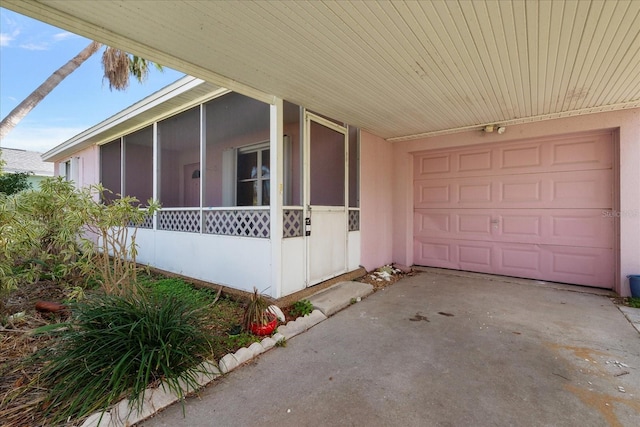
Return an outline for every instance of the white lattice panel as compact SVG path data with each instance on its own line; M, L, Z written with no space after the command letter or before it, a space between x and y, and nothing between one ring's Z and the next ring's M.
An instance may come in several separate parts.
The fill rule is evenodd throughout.
M147 215L149 214L145 215L143 222L139 225L139 228L153 229L153 215Z
M183 211L161 211L158 212L158 229L161 230L173 231L192 232L200 232L200 211L187 210Z
M359 210L349 210L349 231L359 231Z
M226 210L209 211L205 212L205 228L204 232L210 234L266 238L270 238L270 213L266 210Z
M144 218L142 223L138 224L136 224L131 221L128 223L128 227L135 227L148 229L152 229L153 227L153 215L146 214Z
M293 209L289 210L283 210L283 238L297 237L302 236L304 227L303 222L303 209Z

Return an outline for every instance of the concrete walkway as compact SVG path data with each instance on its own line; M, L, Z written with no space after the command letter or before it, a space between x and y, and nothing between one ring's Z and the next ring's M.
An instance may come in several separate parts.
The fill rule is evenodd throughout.
M640 335L614 304L605 296L550 287L438 272L424 272L403 280L356 303L289 341L286 348L276 348L213 382L196 397L186 400L184 418L180 404L174 405L141 424L145 426L250 426L267 425L290 426L491 426L515 425L572 426L638 426L640 418Z

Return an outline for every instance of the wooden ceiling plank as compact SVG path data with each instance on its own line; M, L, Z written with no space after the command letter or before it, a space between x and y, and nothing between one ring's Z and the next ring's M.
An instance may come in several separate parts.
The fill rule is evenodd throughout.
M633 57L632 55L628 55L629 49L633 49L633 42L638 43L638 34L640 34L640 2L636 1L626 1L619 3L606 31L610 38L610 42L606 49L598 67L592 78L595 80L595 76L598 76L599 83L597 91L590 92L585 101L587 105L593 106L602 101L608 94L609 85L619 77L621 70L625 70L622 63L625 58Z
M469 123L482 123L481 111L486 111L486 103L481 101L480 97L482 82L472 59L445 3L441 2L408 2L407 6L410 13L422 23L418 36L424 44L430 43L441 52L442 57L448 57L449 68L455 80L464 104L469 112Z
M406 46L406 68L411 70L410 77L412 81L418 82L420 86L433 86L433 95L436 101L445 107L443 111L449 118L455 116L457 112L454 106L459 100L455 88L455 82L447 78L446 64L439 50L428 40L418 38L416 32L420 27L400 3L387 2L379 4L395 27L395 33L400 34L400 39L395 40L398 45ZM405 10L404 17L401 10Z
M529 78L528 85L530 93L531 107L531 115L536 116L542 114L539 108L538 96L539 80L539 72L538 61L539 55L538 20L538 2L525 2L526 10L527 33L528 51L528 68L530 73Z
M471 64L478 75L479 82L476 87L478 97L480 102L484 103L484 109L479 113L482 119L481 122L487 122L490 117L496 118L501 116L500 110L498 107L499 101L493 89L493 84L483 61L483 56L488 60L486 51L484 51L476 45L475 38L481 38L477 29L478 24L474 14L468 16L470 13L468 7L470 3L443 2L439 4L446 6L451 17L451 21L462 39L466 50L471 59Z

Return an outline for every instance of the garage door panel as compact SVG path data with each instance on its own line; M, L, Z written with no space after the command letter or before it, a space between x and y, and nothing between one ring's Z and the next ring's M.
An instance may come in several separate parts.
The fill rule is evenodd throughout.
M500 162L496 171L498 173L512 173L512 170L517 168L519 170L526 168L528 172L532 172L543 167L543 148L541 143L530 144L516 146L509 148L504 148L499 150L499 156Z
M615 219L608 213L614 206L613 141L611 131L499 144L472 148L420 153L414 159L414 254L416 264L612 288L614 283L614 269Z
M414 236L419 237L445 239L459 239L484 241L492 239L493 227L492 221L494 216L492 211L484 210L427 210L423 209L414 211Z
M498 246L498 267L502 274L517 277L523 277L549 281L610 288L611 273L614 266L611 261L610 252L606 249L543 245L515 245L507 244Z
M599 210L582 210L581 212L571 213L561 212L551 217L550 234L549 242L553 244L575 246L597 247L607 249L613 249L614 243L614 221L612 217L607 217Z
M611 272L614 266L608 249L526 244L496 243L477 241L449 241L442 239L416 239L414 243L416 251L416 264L436 267L497 274L566 283L610 288Z
M478 174L478 172L490 172L494 169L493 152L491 149L486 149L481 151L463 152L452 157L456 160L457 169L456 167L456 172L461 174L468 173Z
M414 252L423 264L420 265L428 265L446 268L458 268L457 259L452 245L454 242L436 239L414 239Z
M492 253L493 249L493 245L478 241L474 242L456 242L455 246L457 250L457 259L461 269L478 271L478 269L482 269L488 271L492 270L492 261L494 257Z
M610 170L579 171L539 174L508 175L493 177L421 180L414 181L414 203L416 208L524 208L528 209L545 208L593 208L610 209L613 202L612 186L613 182Z
M432 206L434 207L438 205L443 206L448 206L452 204L452 189L453 183L439 180L437 181L422 181L417 183L414 188L414 199L416 203L416 206L426 206L424 207Z
M476 147L446 152L441 150L417 154L414 159L415 179L509 175L515 170L519 173L542 173L580 170L611 169L613 164L612 139L611 130L590 134L570 135L533 141L526 141L492 145L480 148Z
M520 277L528 277L537 278L541 277L544 263L543 256L538 245L502 245L497 249L498 267L507 274Z
M539 204L543 202L542 195L543 194L542 189L543 184L541 179L536 179L532 177L526 177L523 179L517 179L513 178L510 183L509 181L499 182L498 186L501 190L499 193L499 202L511 205L511 206L520 204L531 205Z
M614 268L614 262L610 250L603 248L561 247L549 247L545 248L549 256L549 271L547 275L548 280L594 286L612 288L611 284L612 280L611 276Z
M495 210L491 209L416 209L414 213L414 233L416 237L489 241L514 243L543 244L566 246L583 246L613 249L614 241L614 218L599 209L568 210L564 209L532 209L528 210L514 209Z
M487 213L481 212L473 213L464 211L466 213L459 213L455 215L457 222L456 232L461 235L470 234L478 235L480 237L489 237L491 233L492 216L491 212Z
M579 169L583 170L590 169L611 169L613 162L613 152L611 148L612 139L610 133L574 138L569 138L560 141L556 141L551 144L550 155L550 165L558 169L568 169L572 170Z
M492 263L495 258L493 251L492 245L487 242L479 241L455 241L444 239L432 238L434 239L414 239L414 251L419 260L416 264L443 268L458 269L481 272L491 272L493 269Z
M489 204L493 201L492 182L485 179L485 183L480 180L476 180L460 183L455 186L454 197L455 202L459 205L484 205Z
M612 207L613 199L613 179L611 170L599 170L595 171L585 171L567 172L556 174L550 174L549 178L552 184L549 204L554 207L581 208L597 208L608 209Z
M545 211L537 215L532 213L524 214L518 211L511 214L503 212L498 221L498 227L496 239L519 242L532 240L537 241L544 235L543 228Z
M436 155L416 156L414 159L414 173L421 178L428 178L445 176L449 176L452 171L451 162L451 154L438 154Z
M414 214L414 231L416 235L423 236L435 236L439 233L447 233L451 232L451 223L452 213L445 211L426 211L416 211Z

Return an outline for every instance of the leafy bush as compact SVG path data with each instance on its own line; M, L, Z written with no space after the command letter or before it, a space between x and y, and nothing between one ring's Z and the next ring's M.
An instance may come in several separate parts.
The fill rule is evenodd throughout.
M42 181L40 190L28 190L9 196L0 195L0 290L7 291L24 281L35 282L44 274L68 281L72 281L82 276L78 263L79 247L78 240L83 224L81 212L82 200L79 193L75 191L72 184L59 179L52 178Z
M105 190L100 186L93 186L77 191L72 184L59 177L43 180L40 191L30 190L7 197L0 195L0 291L7 291L23 281L34 282L43 276L83 287L87 280L97 280L107 293L121 293L136 281L136 248L135 237L138 225L143 222L146 215L151 214L157 209L157 204L150 202L147 210L140 210L137 199L130 197L118 198L107 204L101 203Z
M293 304L290 312L292 316L297 317L309 315L314 309L312 303L306 299L302 299Z
M75 305L73 309L74 317L71 322L41 328L39 332L52 334L56 339L55 344L36 356L39 361L46 362L40 376L41 383L48 388L48 395L43 407L53 424L61 423L69 417L80 417L105 408L124 397L129 397L132 406L139 409L144 397L144 390L150 384L162 380L166 383L169 389L184 397L179 381L183 381L191 391L197 388L196 377L198 373L192 369L211 353L212 338L206 327L209 322L208 307L194 308L192 303L175 295L167 298L151 291L134 294L97 296Z
M131 285L137 281L137 268L136 264L137 248L135 241L137 226L143 223L146 216L151 215L158 209L159 205L149 199L147 210L142 210L138 200L134 197L122 197L113 199L107 204L99 201L108 199L104 196L107 191L100 185L95 185L82 190L81 194L84 202L82 208L82 218L84 222L85 237L81 239L83 252L87 261L85 265L92 275L98 277L105 292L119 294L136 290Z
M31 185L28 181L28 177L33 173L25 172L19 172L17 173L12 173L0 174L0 193L7 195L12 195L24 190L31 188Z

